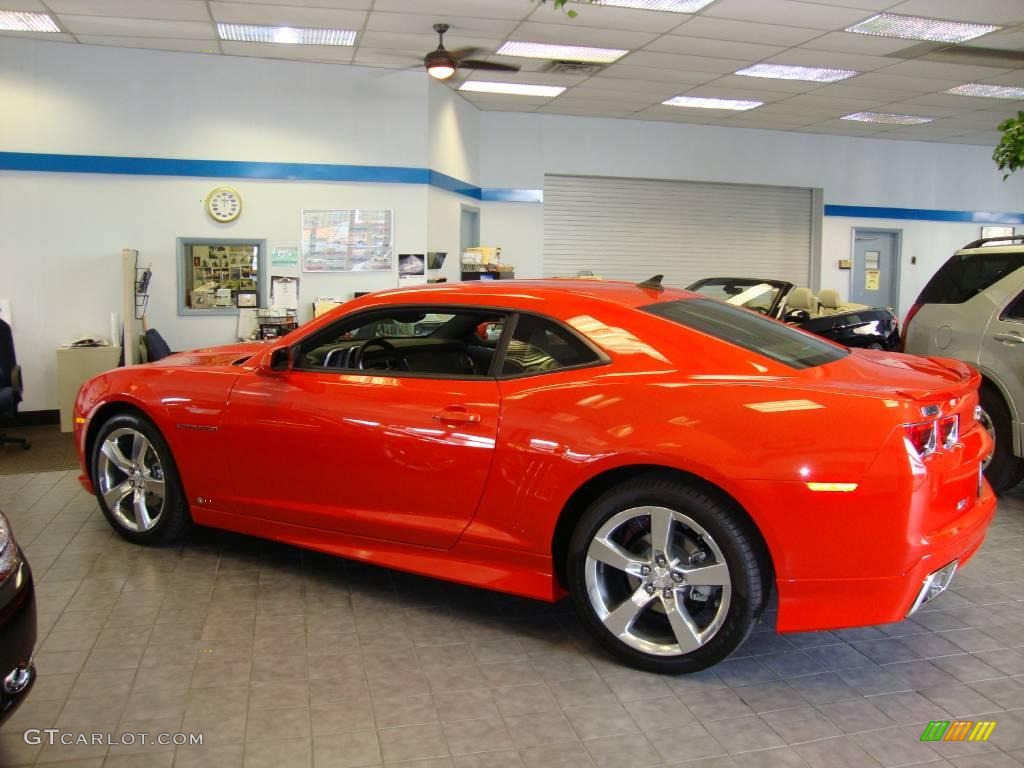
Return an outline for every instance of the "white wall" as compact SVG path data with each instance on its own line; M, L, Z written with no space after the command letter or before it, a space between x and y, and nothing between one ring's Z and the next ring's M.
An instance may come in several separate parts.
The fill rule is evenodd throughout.
M481 186L542 189L545 173L690 180L823 188L825 204L958 210L1024 211L1024 174L1003 182L987 147L801 134L668 123L516 113L485 112L481 114ZM850 272L838 270L838 260L851 257L852 227L901 229L903 233L900 309L904 313L934 270L957 248L980 236L980 225L898 220L825 217L823 226L822 287L835 287L848 298ZM523 203L488 203L481 230L484 243L502 246L505 260L515 265L518 277L540 276L543 268L543 205Z
M471 104L456 92L434 80L427 80L427 89L430 132L429 137L429 168L472 184L478 184L480 159L479 154L480 112Z

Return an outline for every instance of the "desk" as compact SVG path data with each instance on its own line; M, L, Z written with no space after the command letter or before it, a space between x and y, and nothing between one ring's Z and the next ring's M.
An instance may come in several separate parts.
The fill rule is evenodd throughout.
M70 433L73 429L73 406L79 390L86 381L99 374L117 367L121 353L120 346L107 346L103 347L87 347L75 348L63 347L57 349L57 381L61 431Z

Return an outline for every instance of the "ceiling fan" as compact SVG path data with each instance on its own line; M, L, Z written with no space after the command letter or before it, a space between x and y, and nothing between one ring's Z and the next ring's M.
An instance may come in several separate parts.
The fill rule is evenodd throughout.
M485 49L474 47L453 50L449 51L443 46L443 36L451 27L446 23L438 23L433 25L433 29L438 33L439 41L437 49L425 55L423 61L425 67L429 75L434 78L443 80L452 76L458 68L507 72L515 72L520 70L519 66L497 63L474 59L469 57L483 53Z

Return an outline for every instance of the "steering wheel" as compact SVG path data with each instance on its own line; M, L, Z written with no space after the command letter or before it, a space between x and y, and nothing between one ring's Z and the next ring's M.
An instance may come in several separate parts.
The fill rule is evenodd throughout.
M384 338L373 338L368 340L356 348L352 366L360 370L365 370L365 358L367 350L375 346L379 347L386 351L394 352L396 347Z

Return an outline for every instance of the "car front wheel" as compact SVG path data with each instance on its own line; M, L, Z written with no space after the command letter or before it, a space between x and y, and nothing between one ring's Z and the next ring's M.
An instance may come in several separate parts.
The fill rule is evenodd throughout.
M101 509L115 531L130 541L143 544L162 544L179 538L187 529L191 522L177 470L169 448L159 431L146 417L136 413L121 413L111 417L100 427L92 450L92 477Z
M1008 407L1000 392L992 384L984 383L979 394L982 411L979 415L979 423L988 431L994 442L994 448L985 468L985 476L996 493L1001 493L1017 485L1024 477L1024 462L1014 454L1011 415Z
M750 526L730 505L698 489L672 480L654 478L632 481L603 494L583 515L571 539L567 570L570 592L578 613L597 639L614 655L636 668L663 673L695 672L727 658L747 637L764 605L767 589Z

